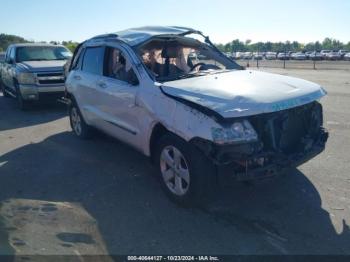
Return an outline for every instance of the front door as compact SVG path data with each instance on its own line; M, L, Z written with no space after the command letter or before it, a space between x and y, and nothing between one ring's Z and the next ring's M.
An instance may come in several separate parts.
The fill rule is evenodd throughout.
M138 114L138 107L136 103L136 99L139 88L139 83L129 59L126 55L117 48L107 47L106 49L104 74L97 83L96 92L97 92L96 96L101 103L96 106L104 122L100 124L100 128L117 138L127 143L138 147L140 134Z

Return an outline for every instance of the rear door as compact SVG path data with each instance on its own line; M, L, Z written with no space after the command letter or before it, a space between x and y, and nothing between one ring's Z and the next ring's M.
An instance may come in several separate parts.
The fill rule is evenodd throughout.
M103 69L105 46L96 46L92 47L87 47L82 51L82 55L80 55L77 67L73 69L73 73L70 77L74 79L70 81L73 85L74 95L77 102L85 120L89 125L99 126L101 119L101 115L98 110L98 106L104 101L101 101L97 93L98 83L103 74Z

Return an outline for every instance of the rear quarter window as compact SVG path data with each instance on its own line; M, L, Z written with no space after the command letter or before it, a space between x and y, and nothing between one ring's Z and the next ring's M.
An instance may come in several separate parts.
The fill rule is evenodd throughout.
M104 56L104 52L105 48L103 47L87 47L85 51L83 60L82 65L82 71L84 71L90 73L99 75L103 75Z

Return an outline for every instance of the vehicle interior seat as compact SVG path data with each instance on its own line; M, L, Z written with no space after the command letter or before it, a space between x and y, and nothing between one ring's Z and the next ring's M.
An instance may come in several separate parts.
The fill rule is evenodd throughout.
M184 72L176 66L174 64L170 63L170 59L174 59L178 57L178 49L175 47L166 47L164 48L163 49L161 55L162 58L165 59L163 67L163 70L161 70L161 76L166 77L170 75L181 73Z

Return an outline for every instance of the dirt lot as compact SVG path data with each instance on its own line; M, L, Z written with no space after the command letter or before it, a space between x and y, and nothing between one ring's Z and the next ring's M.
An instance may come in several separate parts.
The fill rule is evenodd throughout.
M325 126L330 130L330 138L325 152L287 176L247 184L237 183L218 192L212 202L203 208L185 209L172 204L163 194L148 159L127 146L104 135L98 135L94 140L82 141L72 135L64 107L38 107L24 113L17 109L14 101L0 96L0 254L28 255L33 254L194 254L350 254L350 156L350 70L287 70L274 68L262 70L304 78L322 84L330 94L322 101L325 113Z

